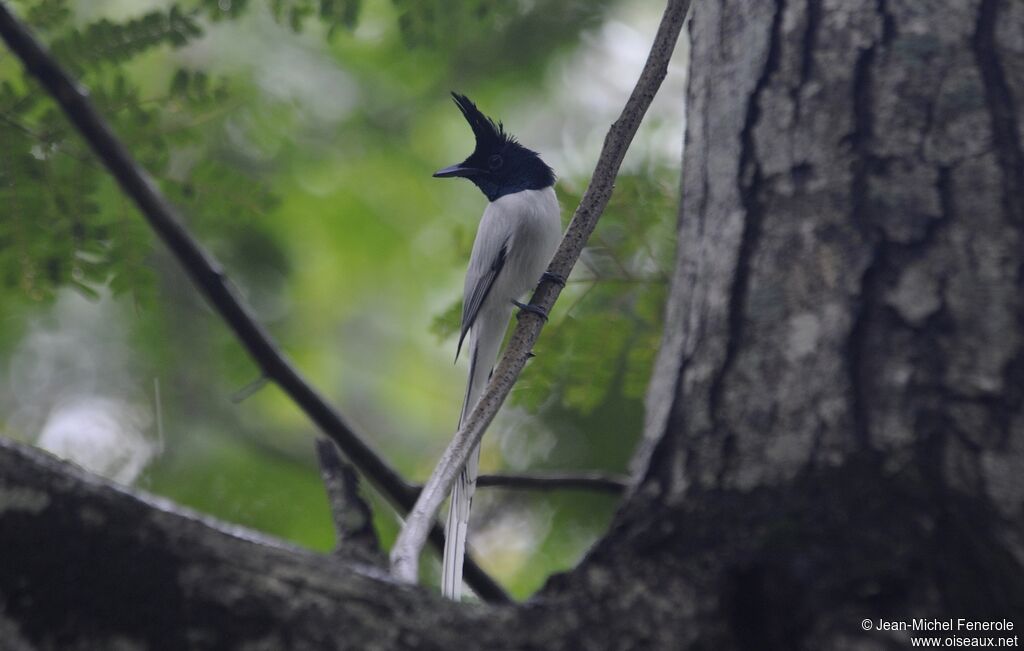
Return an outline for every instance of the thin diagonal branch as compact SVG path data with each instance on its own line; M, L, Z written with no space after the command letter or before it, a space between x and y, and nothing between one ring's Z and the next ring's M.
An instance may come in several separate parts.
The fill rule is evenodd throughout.
M0 35L14 54L55 100L69 119L177 259L195 285L226 322L266 376L278 384L320 429L337 444L347 457L399 511L408 512L415 503L417 492L355 431L354 427L313 388L283 354L236 294L220 264L202 248L183 226L175 211L146 172L134 159L93 106L85 89L68 75L9 9L6 3L0 1ZM505 591L468 558L465 579L482 599L495 602L511 601ZM443 534L437 525L430 532L431 541L439 550L443 545Z
M401 580L412 583L417 579L419 556L437 513L458 474L510 392L525 364L544 324L542 318L525 312L510 337L508 345L483 395L444 453L436 469L424 487L391 552L392 574ZM580 202L560 246L548 268L549 273L567 279L609 201L620 166L644 115L667 72L667 67L690 5L690 0L669 0L645 66L620 116L611 127L607 135L590 183ZM555 282L546 281L540 283L530 302L548 314L562 289Z
M579 490L601 492L617 495L622 494L628 486L628 478L620 475L614 475L597 472L586 472L582 473L545 473L480 475L477 480L477 488L489 487L513 490Z

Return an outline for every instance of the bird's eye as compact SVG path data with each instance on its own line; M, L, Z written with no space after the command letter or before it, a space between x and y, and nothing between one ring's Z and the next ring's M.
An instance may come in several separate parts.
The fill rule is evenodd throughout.
M487 163L491 171L499 169L503 163L503 157L497 154L496 154L490 156Z

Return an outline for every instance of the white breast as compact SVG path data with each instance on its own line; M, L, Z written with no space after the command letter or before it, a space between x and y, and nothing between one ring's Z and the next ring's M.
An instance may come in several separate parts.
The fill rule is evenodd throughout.
M508 303L533 289L546 269L560 241L561 233L560 210L554 190L550 187L542 190L526 190L504 196L489 204L481 223L481 231L485 222L490 221L501 231L508 233L508 255L505 267L499 277L492 292L498 299Z

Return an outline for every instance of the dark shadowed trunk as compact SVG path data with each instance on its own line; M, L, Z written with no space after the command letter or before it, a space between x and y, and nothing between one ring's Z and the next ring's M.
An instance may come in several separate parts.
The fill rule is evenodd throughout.
M988 621L1024 614L1024 297L1024 3L1012 0L696 1L694 11L679 246L662 347L650 387L644 441L637 456L635 486L608 533L574 571L556 577L528 604L504 607L451 604L423 589L398 586L382 570L253 539L120 490L34 451L0 443L0 649L452 649L910 648L905 635L862 630L862 619L965 618Z

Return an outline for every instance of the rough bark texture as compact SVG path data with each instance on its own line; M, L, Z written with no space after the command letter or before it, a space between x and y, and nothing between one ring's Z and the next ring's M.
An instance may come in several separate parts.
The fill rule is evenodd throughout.
M1024 409L1024 170L1020 128L1024 116L1024 3L999 0L775 2L700 2L692 27L692 65L678 257L664 341L650 391L642 461L653 460L637 495L656 504L677 504L685 517L681 541L706 536L710 581L693 605L718 615L688 634L754 648L785 641L823 648L854 639L881 645L881 636L857 630L862 617L954 616L990 618L1024 614Z
M1024 611L1024 154L1024 3L1007 0L842 0L696 2L678 260L633 488L609 532L574 571L554 578L531 602L513 607L450 604L427 591L398 585L378 570L288 548L138 498L38 453L0 444L0 640L11 649L351 648L626 649L908 649L906 638L861 630L862 618L1019 618Z

